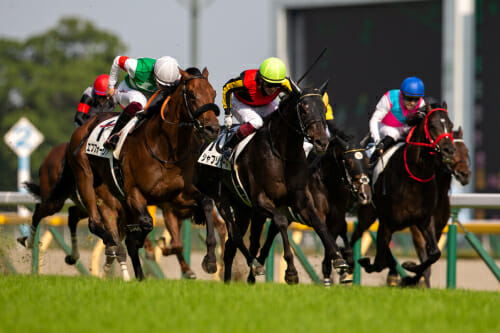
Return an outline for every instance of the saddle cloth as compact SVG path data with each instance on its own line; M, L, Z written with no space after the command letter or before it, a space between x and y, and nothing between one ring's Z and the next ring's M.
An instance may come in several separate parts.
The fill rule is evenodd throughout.
M395 152L403 146L406 144L403 142L399 142L394 145L387 150L378 161L373 170L372 181L372 188L374 187L378 178L380 174L384 171L385 167Z
M138 120L136 117L133 117L122 130L120 136L116 149L112 152L107 149L103 146L110 134L112 129L114 126L118 117L119 116L115 116L100 123L93 129L87 141L86 148L86 153L90 155L106 158L110 158L113 156L118 159L126 137L131 130L135 125Z

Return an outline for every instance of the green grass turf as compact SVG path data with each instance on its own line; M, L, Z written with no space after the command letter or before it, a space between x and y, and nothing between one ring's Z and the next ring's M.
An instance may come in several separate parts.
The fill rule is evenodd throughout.
M407 289L380 287L334 286L327 288L315 285L289 285L259 283L252 285L233 283L229 285L219 282L180 280L164 280L150 279L143 282L124 282L120 280L101 280L94 278L84 277L11 275L0 277L0 332L190 332L194 333L227 332L289 333L294 332L431 332L435 333L454 332L500 332L500 293L459 290L439 290Z

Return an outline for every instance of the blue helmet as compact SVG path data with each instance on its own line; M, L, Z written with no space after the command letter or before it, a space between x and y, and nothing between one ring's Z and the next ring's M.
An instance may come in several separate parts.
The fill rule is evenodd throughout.
M400 90L401 90L404 95L409 96L413 96L424 97L424 85L422 81L418 78L416 77L408 77L402 82Z

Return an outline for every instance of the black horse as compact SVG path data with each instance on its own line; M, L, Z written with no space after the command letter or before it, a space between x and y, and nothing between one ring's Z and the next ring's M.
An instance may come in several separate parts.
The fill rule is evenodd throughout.
M309 155L308 175L309 179L308 186L320 219L326 223L331 241L335 243L340 236L345 246L341 250L344 258L349 265L349 272L354 268L353 253L347 235L347 223L345 219L346 213L350 210L356 210L357 206L371 204L371 192L369 176L369 160L364 149L351 138L337 130L335 135L332 139L325 154L318 155L313 152ZM260 247L260 238L263 227L266 220L265 216L254 216L252 218L250 241L250 253L255 257ZM263 263L267 258L272 241L278 231L270 229L266 239L267 243L261 250L258 261ZM330 286L332 267L326 256L322 263L322 270L325 285ZM346 271L341 269L341 283L347 283L351 281ZM288 212L288 220L300 222L300 215Z
M439 198L439 185L434 174L443 168L451 169L451 164L454 158L455 150L453 143L453 125L448 116L445 103L442 107L432 108L428 104L407 121L412 128L406 139L406 144L395 152L373 185L374 191L375 217L373 212L368 209L364 212L366 220L359 223L371 225L377 215L379 219L379 227L377 241L377 251L374 263L370 265L370 261L367 257L359 260L360 265L369 273L378 272L385 268L389 268L394 272L396 263L389 248L389 243L394 232L415 225L422 233L427 241L427 251L428 257L421 265L409 264L402 266L406 269L419 275L440 257L440 253L431 219L436 210ZM355 232L351 241L351 245L360 237L360 233ZM367 226L361 225L358 229L362 230Z
M331 265L332 260L336 268L347 266L336 245L331 241L326 225L320 219L307 186L308 178L307 161L303 147L304 137L313 144L318 152L325 152L329 143L325 128L325 107L322 97L326 89L326 83L318 89L302 89L291 80L292 92L282 100L277 110L266 119L262 128L257 131L255 135L237 158L232 171L223 174L221 190L213 196L221 214L227 222L228 234L224 255L225 271L225 282L231 279L231 267L237 247L242 252L251 268L249 278L250 282L254 281L253 270L259 267L243 242L243 235L247 231L252 215L262 216L272 219L271 232L281 233L284 247L284 257L288 264L284 279L289 283L298 283L298 274L293 262L293 255L290 248L287 231L288 221L286 214L289 207L301 215L302 219L317 232L325 247L325 256ZM204 181L215 175L212 168L206 167Z

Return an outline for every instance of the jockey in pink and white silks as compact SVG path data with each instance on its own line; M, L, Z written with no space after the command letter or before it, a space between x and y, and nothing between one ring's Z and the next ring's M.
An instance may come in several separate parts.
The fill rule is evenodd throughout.
M400 89L394 89L385 93L379 101L369 123L371 135L376 147L371 159L374 162L381 154L385 150L399 140L404 139L411 128L405 122L408 116L416 111L425 104L424 98L424 84L418 77L408 77L402 83Z

